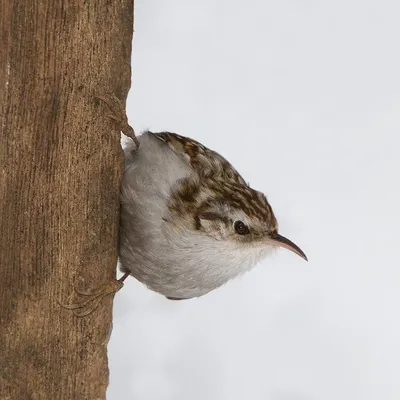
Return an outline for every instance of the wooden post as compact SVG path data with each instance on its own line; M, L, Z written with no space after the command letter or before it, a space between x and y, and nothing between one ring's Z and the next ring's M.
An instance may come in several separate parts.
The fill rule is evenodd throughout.
M97 310L85 318L79 318L58 305L57 299L67 302L74 301L73 285L78 276L84 277L88 286L97 286L114 278L116 273L119 206L119 188L123 162L119 133L115 122L106 117L107 107L94 96L114 93L124 104L130 85L130 63L133 28L133 0L64 1L44 0L0 0L1 41L0 46L0 400L46 399L57 400L68 399L89 400L104 399L108 382L107 345L112 326L112 295L105 299Z

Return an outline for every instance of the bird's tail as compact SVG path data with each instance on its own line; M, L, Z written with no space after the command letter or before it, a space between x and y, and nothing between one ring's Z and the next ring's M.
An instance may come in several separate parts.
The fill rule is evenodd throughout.
M123 136L121 142L122 147L124 152L125 162L125 168L133 162L133 155L137 149L136 145L132 139L125 136Z

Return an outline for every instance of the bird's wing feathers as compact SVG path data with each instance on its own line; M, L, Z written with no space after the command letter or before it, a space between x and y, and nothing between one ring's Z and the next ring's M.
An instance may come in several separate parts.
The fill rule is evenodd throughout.
M161 132L159 133L152 133L155 137L164 142L175 152L181 156L187 162L202 176L209 178L213 177L214 178L230 179L240 184L246 185L246 183L239 173L233 167L227 160L218 153L209 149L200 143L192 139L168 132Z

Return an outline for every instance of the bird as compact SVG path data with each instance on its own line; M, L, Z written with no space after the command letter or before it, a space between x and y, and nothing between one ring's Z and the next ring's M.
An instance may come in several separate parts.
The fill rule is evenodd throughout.
M105 295L119 290L128 276L132 276L149 288L171 300L184 300L203 296L220 287L232 279L250 270L276 248L283 247L307 260L305 253L294 243L279 233L278 223L271 206L263 193L250 187L233 166L221 155L193 139L170 132L156 132L146 131L137 137L125 118L112 118L121 122L120 129L132 138L124 150L125 166L121 186L120 201L121 205L119 239L119 259L123 277L96 290L89 291L75 290L88 298L84 302L64 307L76 310L76 315L85 315L89 310L81 311L83 307L94 300L97 305ZM114 110L114 116L124 114ZM102 98L111 108L110 102Z

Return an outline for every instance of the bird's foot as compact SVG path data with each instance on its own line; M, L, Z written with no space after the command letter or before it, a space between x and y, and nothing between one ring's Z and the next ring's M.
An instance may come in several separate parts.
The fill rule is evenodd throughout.
M111 114L107 114L107 118L108 117L115 121L118 125L118 127L123 134L131 138L134 142L137 149L139 146L139 142L135 134L134 129L130 125L127 118L126 111L121 101L113 94L108 97L100 96L95 97L104 102L107 105L111 112Z
M83 317L88 315L98 308L99 304L105 297L118 291L123 287L124 283L123 283L127 276L129 276L129 273L126 273L121 279L112 281L93 289L82 289L78 282L82 282L84 281L82 277L79 277L77 282L74 287L75 292L79 295L86 297L79 302L72 304L62 304L59 300L58 302L60 306L69 310L72 310L75 316Z

